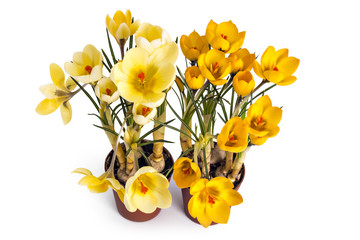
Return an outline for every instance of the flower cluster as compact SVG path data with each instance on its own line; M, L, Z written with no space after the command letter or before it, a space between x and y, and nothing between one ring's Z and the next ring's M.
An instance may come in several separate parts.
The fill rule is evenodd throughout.
M174 164L174 180L179 188L188 188L192 197L188 204L189 213L205 227L209 226L211 222L226 223L230 213L230 206L242 203L241 195L233 189L234 185L238 184L245 157L251 146L264 144L268 139L276 136L279 132L279 124L282 117L282 108L273 106L270 97L264 93L278 85L288 85L296 81L294 74L299 64L299 59L288 56L288 49L275 50L271 45L266 49L259 63L254 53L242 47L245 37L245 31L240 32L232 21L224 22L218 24L211 20L208 25L204 37L194 31L189 35L182 35L180 41L180 47L186 59L187 68L184 73L178 71L177 84L179 91L178 96L182 110L182 116L177 115L181 121L180 134L180 142L183 154ZM220 118L224 124L219 134L215 132L215 117ZM263 80L256 86L252 70ZM270 82L274 84L255 95L260 88ZM192 125L195 115L198 125L194 131Z
M73 172L85 175L78 184L87 186L90 191L99 193L107 191L110 186L116 192L128 210L132 212L138 209L146 213L152 212L157 208L168 208L171 203L171 196L168 190L168 180L161 172L169 173L169 169L164 169L165 163L163 155L164 129L163 125L155 124L154 128L141 136L141 128L152 120L165 124L166 120L165 103L166 93L171 87L175 79L175 62L178 56L178 47L167 32L160 27L145 23L140 24L140 20L134 21L131 13L128 9L125 13L117 11L111 19L107 14L106 19L107 35L111 56L106 54L104 50L100 51L91 44L86 45L82 51L74 53L71 61L65 62L64 68L69 77L65 83L65 72L56 64L50 64L50 73L53 84L44 85L40 89L46 98L35 108L38 113L44 115L52 113L59 107L64 124L68 124L71 120L72 110L69 100L79 92L84 92L96 109L95 115L100 121L101 125L95 125L105 131L113 150L110 167L100 177L96 177L88 170L84 168L77 169ZM115 39L120 49L121 59L117 58L112 47L109 32ZM153 144L153 152L146 152L142 147ZM139 165L139 158L144 157L148 166ZM143 141L144 137L152 133L153 141ZM120 145L120 136L124 132L124 145ZM95 96L85 89L89 85ZM108 72L107 76L102 72L105 67ZM137 44L133 48L133 42ZM118 165L116 171L114 165ZM120 130L116 131L118 125ZM74 91L77 85L78 89Z

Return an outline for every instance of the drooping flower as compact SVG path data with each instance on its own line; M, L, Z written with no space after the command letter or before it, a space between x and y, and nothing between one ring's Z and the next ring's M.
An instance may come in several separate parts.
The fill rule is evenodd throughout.
M205 36L201 36L195 31L193 31L189 36L183 35L181 36L180 41L180 46L182 51L184 55L188 60L193 61L197 60L200 55L200 54L205 53L209 50L209 46Z
M115 101L119 98L120 93L117 91L117 87L113 81L108 77L104 77L98 81L96 86L95 88L95 92L98 98L102 101L108 104L109 104Z
M157 61L161 62L162 61L167 61L173 64L176 62L178 55L178 47L176 43L172 41L170 36L168 32L160 27L147 23L142 23L137 31L135 36L135 40L137 47L142 48L146 50L151 54L152 54L153 58L157 58Z
M231 63L232 69L232 71L231 72L235 74L236 73L240 71L249 71L252 69L254 61L255 61L255 54L250 54L250 53L246 48L242 48L242 49L230 54L228 58Z
M115 179L113 173L112 175L110 171L108 171L104 173L100 176L99 177L95 177L88 169L82 168L77 168L71 173L77 173L86 175L79 181L79 185L87 186L90 191L90 192L97 193L102 193L107 191L109 187L110 187L116 191L121 201L124 202L124 198L125 188L120 184L118 180Z
M261 60L261 65L256 60L254 63L254 70L256 74L260 77L278 85L284 86L289 85L295 82L297 78L294 76L292 76L298 67L300 62L300 60L294 57L288 57L288 49L281 49L276 52L273 46L269 46L262 55Z
M140 20L135 20L137 21L132 22L132 17L131 12L130 10L126 10L125 15L122 11L118 10L114 15L112 19L107 14L106 19L106 24L107 28L113 37L115 38L119 45L120 45L120 41L122 38L126 42L129 37L134 34L138 29L140 25Z
M218 24L211 20L208 25L206 31L205 35L207 40L214 49L217 49L226 53L232 53L240 49L243 44L245 36L246 31L238 32L236 25L232 21L224 22Z
M201 73L200 69L196 66L190 66L192 67L188 67L185 72L185 79L188 86L192 89L198 89L202 87L205 81L205 79Z
M174 173L173 178L176 184L179 188L185 188L190 187L192 183L201 178L201 171L197 164L195 164L191 159L184 157L180 157L174 164Z
M230 207L240 204L243 202L242 196L238 192L233 189L234 185L230 180L224 177L216 177L210 180L202 178L193 183L190 188L190 194L193 195L188 204L189 213L192 217L197 219L202 226L206 228L213 222L220 223L227 223L229 218L230 212Z
M215 49L212 49L206 53L204 53L199 56L198 63L200 69L202 74L205 78L209 79L210 82L215 85L222 85L226 83L227 81L228 80L224 79L231 71L231 63L225 57L225 53Z
M78 52L74 53L72 62L66 62L64 66L66 71L70 75L76 80L83 83L94 83L102 78L103 58L101 54L94 46L89 44L89 45L85 46L82 52Z
M233 81L233 87L236 93L240 96L246 96L250 94L254 89L255 85L255 80L254 82L253 76L250 72L246 70L247 71L240 71L234 76Z
M261 145L266 142L267 139L273 137L277 135L280 129L277 125L278 125L282 117L282 110L277 107L273 107L269 96L265 95L257 100L255 103L250 106L247 112L246 120L249 127L249 131L250 137L251 142L256 145Z
M236 153L242 152L247 147L248 143L248 131L246 122L244 121L239 117L234 117L227 121L217 138L217 143L220 149L224 150L225 151Z
M126 53L123 61L118 63L112 68L111 75L111 79L115 82L122 97L131 102L134 102L153 108L161 105L165 97L164 90L171 86L175 78L175 67L171 62L162 60L149 54L148 51L141 48L133 48ZM158 49L161 51L162 47Z
M150 213L154 212L158 208L166 208L170 207L172 200L171 194L168 189L169 183L167 179L163 175L159 173L152 167L147 166L141 168L136 172L134 176L130 177L126 183L125 192L124 203L128 211L133 212L138 209L145 213Z
M75 89L76 85L74 81L70 78L68 78L65 84L65 76L63 71L58 65L54 63L50 65L50 73L53 84L48 84L40 87L40 90L46 98L37 105L36 111L38 114L45 115L49 114L55 111L60 105L60 109L63 122L66 124L70 122L72 115L72 109L69 101L75 93L71 92Z
M132 110L133 116L134 121L139 125L143 126L144 125L151 121L156 115L157 111L156 108L152 108L145 106L141 104L135 103Z

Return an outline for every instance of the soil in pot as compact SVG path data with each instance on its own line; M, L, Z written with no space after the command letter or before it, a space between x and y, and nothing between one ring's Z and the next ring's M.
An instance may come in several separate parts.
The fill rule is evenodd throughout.
M142 222L150 220L157 216L160 212L161 208L157 208L154 212L149 214L141 212L139 209L134 212L129 212L126 208L124 204L119 198L116 192L114 190L113 192L117 208L120 214L125 218L132 221L138 222ZM169 182L173 173L172 167L174 163L174 161L169 151L164 147L163 150L163 156L165 161L165 165L164 169L161 174L165 175L171 170L167 177ZM150 156L152 152L153 148L153 144L143 145L142 148L146 156ZM112 149L105 160L105 169L106 171L110 166L113 153ZM138 159L139 167L140 168L144 166L148 166L146 159L142 157ZM119 168L119 163L116 157L114 169L115 174ZM123 142L121 145L125 153L126 151ZM120 181L124 185L125 187L125 183Z

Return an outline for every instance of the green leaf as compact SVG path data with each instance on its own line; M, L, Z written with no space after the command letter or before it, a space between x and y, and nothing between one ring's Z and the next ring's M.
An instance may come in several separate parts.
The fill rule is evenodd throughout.
M93 124L93 126L97 127L98 128L102 129L115 135L118 136L118 135L119 134L114 131L108 128L107 128Z
M139 148L141 146L143 146L151 144L158 142L169 143L173 143L175 142L165 140L163 139L157 139L159 140L154 140L148 141L138 144Z
M113 63L116 64L118 62L115 57L114 53L110 39L108 29L106 28L107 37L108 41L109 48L113 59Z
M91 96L84 88L85 87L81 86L71 75L71 78L79 87L85 94L90 100L93 104L97 111L98 113L99 111L99 107L95 101Z
M161 125L171 129L177 131L193 140L195 142L196 142L193 138L186 133L176 128L169 125L167 125L162 122L156 120L152 120L155 122Z
M152 165L150 161L143 151L142 151L138 149L137 150L144 158L148 164L148 165L152 167Z
M106 61L109 67L108 71L109 69L109 73L111 68L112 68L112 65L107 55L103 49L101 49L101 50Z
M156 131L162 127L164 126L160 125L156 127L147 132L138 139L137 142L138 143L144 139L146 137L152 133ZM162 123L166 125L174 121L176 119L171 119L173 120L170 120L164 123ZM158 122L157 120L156 122Z

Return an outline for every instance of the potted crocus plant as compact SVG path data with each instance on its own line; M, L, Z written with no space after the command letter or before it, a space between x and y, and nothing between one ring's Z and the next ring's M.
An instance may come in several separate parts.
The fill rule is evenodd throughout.
M80 185L87 186L91 192L100 193L107 191L109 187L113 190L119 212L128 219L136 221L146 221L157 215L161 208L168 208L171 203L168 180L172 173L173 160L169 152L163 147L164 143L169 141L164 140L164 128L170 121L166 123L166 92L170 89L175 78L176 70L174 64L178 55L178 47L171 39L168 33L160 27L145 23L140 24L139 20L134 21L129 10L124 13L118 10L113 17L106 16L106 29L110 53L108 56L102 48L101 52L92 45L85 46L83 51L74 53L72 61L65 62L64 69L69 76L65 82L65 74L61 67L56 64L50 64L50 73L53 83L39 88L46 98L37 106L36 111L43 115L50 114L60 107L61 115L65 125L71 121L72 109L69 102L79 91L84 92L94 106L97 113L89 114L96 116L100 124L95 126L105 131L112 148L105 162L105 172L99 177L94 176L88 169L78 168L73 172L85 175L80 181ZM110 33L116 39L121 58L117 58L111 43ZM141 135L141 128L153 120L156 121L154 128ZM144 139L152 134L153 140ZM103 74L104 67L109 74Z
M181 35L180 42L181 49L185 57L187 67L184 73L178 68L178 75L176 81L179 90L176 94L181 105L182 115L176 113L172 106L168 104L181 122L180 133L180 143L183 154L174 164L174 179L178 187L182 189L185 212L189 218L205 227L215 223L228 223L230 207L244 202L241 195L237 191L244 177L245 169L243 164L246 155L250 148L264 144L268 139L276 136L279 131L279 123L282 117L282 108L273 106L269 96L264 94L269 90L278 85L283 86L291 84L297 80L294 74L299 64L299 59L288 56L288 49L276 50L270 45L262 55L261 60L257 60L255 54L242 47L245 37L245 32L239 32L235 24L231 21L218 24L211 20L207 26L205 36L200 36L195 30L189 35ZM256 86L252 71L262 79ZM215 125L217 117L222 121L218 129L219 120ZM264 85L273 84L260 91Z

